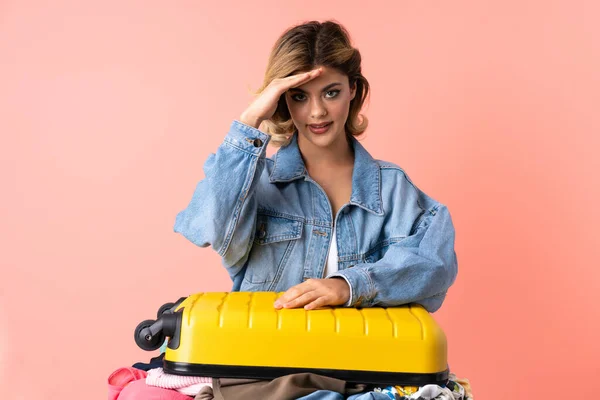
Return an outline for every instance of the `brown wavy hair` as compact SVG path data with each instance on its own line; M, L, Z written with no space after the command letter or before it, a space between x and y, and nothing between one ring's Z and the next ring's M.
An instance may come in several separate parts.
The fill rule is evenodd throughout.
M269 84L273 79L282 78L299 73L308 71L319 66L323 66L333 68L348 76L350 88L356 83L356 94L350 103L348 117L345 124L346 135L358 136L363 133L368 125L368 119L360 112L369 93L369 84L361 71L361 56L359 50L351 46L349 34L345 28L337 22L331 21L320 22L316 21L311 21L290 28L283 33L272 48L265 74L263 84L255 94L260 94ZM270 142L277 147L286 145L296 130L287 106L284 94L280 97L277 108L273 116L268 120L263 121L261 128L272 137Z

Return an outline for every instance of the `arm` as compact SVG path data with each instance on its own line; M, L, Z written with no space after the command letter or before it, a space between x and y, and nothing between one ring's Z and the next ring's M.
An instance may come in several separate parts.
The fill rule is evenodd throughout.
M257 205L254 192L266 163L265 152L270 136L258 130L259 124L274 115L281 97L287 90L312 80L321 74L321 67L308 72L271 80L269 84L242 114L239 121L234 121L228 134L216 153L211 155L204 165L205 179L199 182L188 207L177 215L174 230L183 235L198 246L204 247L212 245L222 258L230 276L234 281L234 288L239 287L240 280L234 279L244 267L249 255L255 230Z
M373 263L362 263L336 273L329 277L343 277L351 288L351 297L346 305L354 307L384 306L394 306L414 302L422 304L430 313L439 309L449 288L453 283L457 274L457 260L454 248L455 233L450 214L446 206L440 204L427 211L415 232L399 242L392 244L381 260Z
M215 154L211 154L204 165L205 178L198 183L191 200L186 208L177 215L173 231L181 234L195 244L201 247L212 246L224 260L225 264L230 266L241 265L246 261L252 243L255 227L257 205L254 192L266 163L265 154L269 136L255 128L234 120L227 135ZM231 276L236 275L242 267L237 266L237 270L229 271Z

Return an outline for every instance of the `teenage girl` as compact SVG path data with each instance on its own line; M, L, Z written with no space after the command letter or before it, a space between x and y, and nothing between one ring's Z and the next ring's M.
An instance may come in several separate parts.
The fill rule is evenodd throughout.
M233 291L269 291L286 292L273 303L276 308L339 306L356 307L385 306L419 303L432 313L440 307L457 274L457 262L454 246L455 233L448 209L415 186L404 171L395 164L374 159L356 139L367 127L368 121L360 112L369 91L369 84L361 72L361 55L351 44L347 31L338 23L312 21L289 29L278 39L271 52L263 84L255 100L231 124L230 129L215 154L210 155L204 166L205 178L199 182L188 206L177 215L174 230L201 247L212 246L219 254L233 282ZM266 158L267 143L280 147L273 158Z

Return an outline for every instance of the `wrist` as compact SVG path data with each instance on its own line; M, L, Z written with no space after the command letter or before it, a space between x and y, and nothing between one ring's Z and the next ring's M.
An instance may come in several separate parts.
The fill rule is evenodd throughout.
M262 121L262 119L248 115L244 112L240 117L239 121L249 126L251 126L257 129L260 125Z
M341 304L345 304L350 300L351 294L351 288L348 282L343 277L339 276L335 276L330 278L333 279L337 281L341 281L339 284L340 291L338 293L340 298Z

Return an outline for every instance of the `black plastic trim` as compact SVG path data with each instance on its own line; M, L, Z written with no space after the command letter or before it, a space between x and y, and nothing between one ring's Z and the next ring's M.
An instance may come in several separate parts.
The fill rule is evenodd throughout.
M313 373L338 379L353 383L387 385L423 386L429 384L446 385L449 375L449 369L436 373L407 373L341 370L333 369L326 369L304 368L231 366L222 365L194 364L169 361L165 359L163 363L163 368L166 373L179 375L213 377L218 378L238 378L271 380L286 375L300 373Z

